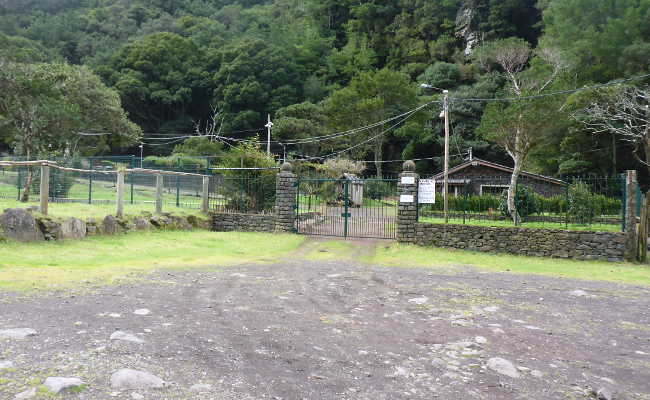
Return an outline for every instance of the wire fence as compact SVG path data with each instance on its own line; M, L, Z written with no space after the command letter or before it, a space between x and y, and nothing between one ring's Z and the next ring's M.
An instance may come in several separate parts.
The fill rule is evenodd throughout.
M551 179L539 179L523 176L518 181L515 203L524 227L579 230L620 231L624 229L625 180L622 176L604 177L587 176L579 177L565 177L561 180ZM450 223L489 226L513 226L514 222L508 213L507 200L507 190L510 184L510 176L454 176L449 181L448 219ZM420 204L419 209L419 218L420 222L444 223L443 181L436 181L437 200L435 204ZM642 203L639 197L637 204Z
M220 212L241 213L272 213L275 200L275 169L246 171L233 170L221 172L213 167L206 168L206 164L186 165L176 167L140 169L140 160L133 157L91 158L57 159L50 161L48 201L54 204L71 203L90 206L110 212L116 203L117 187L117 171L121 169L128 171L124 177L124 203L128 212L155 211L158 193L157 175L162 174L162 206L166 211L183 210L199 210L203 208L203 177L208 176L208 209ZM0 204L5 208L23 204L34 205L39 203L41 183L41 169L39 165L15 165L23 160L12 159L0 159L0 186Z

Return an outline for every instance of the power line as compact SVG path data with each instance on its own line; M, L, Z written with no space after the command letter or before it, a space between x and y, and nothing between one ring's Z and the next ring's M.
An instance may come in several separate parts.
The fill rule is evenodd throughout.
M560 91L536 95L521 97L499 98L456 98L450 97L451 101L468 102L484 102L501 101L503 102L520 101L535 99L559 95L575 93L581 91L598 89L606 87L618 85L623 83L642 79L649 78L650 74L646 74L644 75L628 78L619 79L608 83Z
M384 130L378 134L352 146L340 151L334 152L324 156L316 156L306 158L308 159L319 159L323 160L333 156L337 156L338 155L354 149L360 146L384 135L388 132L404 122L414 115L419 111L431 104L431 101L413 110L401 120L395 124Z

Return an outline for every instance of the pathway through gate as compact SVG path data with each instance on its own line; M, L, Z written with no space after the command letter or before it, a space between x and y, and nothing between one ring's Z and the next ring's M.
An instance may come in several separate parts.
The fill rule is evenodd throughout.
M340 237L363 238L395 239L397 228L396 222L398 197L397 192L397 179L365 179L354 178L350 179L299 179L296 203L297 214L296 231L301 234Z

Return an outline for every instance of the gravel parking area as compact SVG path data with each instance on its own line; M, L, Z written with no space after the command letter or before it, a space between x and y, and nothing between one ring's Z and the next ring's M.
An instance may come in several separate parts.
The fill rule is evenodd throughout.
M311 261L298 255L272 263L223 268L217 266L190 270L160 271L132 283L94 289L85 294L55 293L24 297L9 293L0 294L0 398L135 399L650 399L650 290L643 287L481 271L465 267L423 268L373 266L357 260ZM359 242L360 253L373 247L374 242ZM52 398L45 388L61 392ZM46 378L75 378L79 380L54 380Z

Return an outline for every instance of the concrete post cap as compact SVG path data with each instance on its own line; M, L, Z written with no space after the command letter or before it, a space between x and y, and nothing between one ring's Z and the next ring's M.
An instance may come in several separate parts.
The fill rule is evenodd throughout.
M403 171L406 172L414 172L415 170L415 165L414 161L410 160L408 160L403 163Z
M291 172L293 168L291 163L287 162L284 162L280 168L281 172Z

